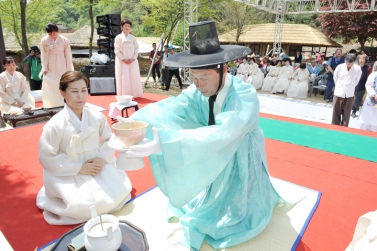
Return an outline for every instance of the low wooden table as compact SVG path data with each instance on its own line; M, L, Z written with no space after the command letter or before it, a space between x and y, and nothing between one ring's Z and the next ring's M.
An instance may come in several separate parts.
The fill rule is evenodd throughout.
M11 122L13 127L15 128L16 127L16 123L22 121L39 118L48 116L52 117L53 116L65 107L63 105L62 107L58 107L45 109L44 108L32 110L34 113L33 115L25 114L18 115L4 114L3 117L5 121L7 121Z

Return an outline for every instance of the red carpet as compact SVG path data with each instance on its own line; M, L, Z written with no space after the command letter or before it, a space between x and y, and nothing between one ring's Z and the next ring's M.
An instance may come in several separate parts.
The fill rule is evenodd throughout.
M331 153L267 139L266 144L269 169L272 176L323 192L322 199L297 249L298 250L324 251L329 250L344 250L351 240L358 217L369 211L377 210L377 202L373 196L377 191L377 169L375 163ZM38 142L44 124L37 125L1 132L0 155L1 181L0 200L2 206L0 210L0 229L15 250L32 250L37 246L41 246L59 237L74 226L51 226L44 221L41 211L35 205L36 194L42 185L42 168L38 161ZM156 185L148 162L146 167L140 170L128 173L133 185L133 197ZM115 101L115 96L97 96L89 98L88 102L107 108L109 103ZM146 93L142 99L136 99L141 107L166 97ZM362 131L353 129L348 132L366 135ZM335 130L350 130L329 125ZM324 124L314 122L309 125L323 126ZM306 121L297 120L289 122L302 123L307 123ZM275 116L276 119L287 120L287 118ZM362 145L362 141L354 143Z

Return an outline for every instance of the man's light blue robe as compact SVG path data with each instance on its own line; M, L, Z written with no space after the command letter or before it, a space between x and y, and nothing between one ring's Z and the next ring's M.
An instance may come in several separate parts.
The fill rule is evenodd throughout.
M147 134L148 139L152 139L151 127L155 126L158 130L159 134L161 153L150 156L154 176L161 190L169 199L170 203L169 208L180 221L188 244L195 250L199 250L204 239L216 249L230 247L246 241L261 233L270 221L273 209L279 198L270 181L267 169L263 131L258 126L259 103L255 89L252 85L243 82L240 78L234 77L227 74L229 89L221 108L221 112L215 117L216 125L208 126L209 108L207 98L193 85L177 97L172 97L147 106L135 113L132 117L136 120L146 121L151 125Z

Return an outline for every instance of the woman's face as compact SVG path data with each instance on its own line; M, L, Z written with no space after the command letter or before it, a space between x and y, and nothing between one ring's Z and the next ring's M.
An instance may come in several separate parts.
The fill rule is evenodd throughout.
M83 109L86 103L88 95L88 90L85 81L81 79L73 82L69 83L67 88L64 92L60 90L60 92L64 99L65 99L66 103L71 110L74 110Z
M288 66L290 65L289 61L285 61L285 65Z
M281 62L279 61L277 64L278 68L279 67L281 66Z
M123 33L127 34L131 32L131 25L127 23L125 23L122 27L122 29Z
M8 64L3 65L5 69L6 69L9 74L13 75L15 71L17 66L16 65L14 61L12 62L11 62Z

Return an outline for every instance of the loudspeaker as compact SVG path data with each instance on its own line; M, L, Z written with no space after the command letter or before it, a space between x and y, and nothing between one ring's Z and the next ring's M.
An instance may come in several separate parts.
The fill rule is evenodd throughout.
M111 77L115 78L115 65L113 64L109 65L89 65L83 66L80 70L85 76L89 78L94 77L100 78L107 77Z
M106 14L108 15L98 16L96 18L96 22L100 24L105 24L116 25L120 26L120 18L121 20L120 14Z
M95 77L90 77L89 80L90 84L89 85L89 89L90 95L107 95L116 94L116 82L115 78L111 77L99 77L101 78Z
M107 48L114 48L114 39L110 38L106 38L104 39L98 39L97 41L97 45L100 46Z
M111 37L115 37L122 32L120 26L112 26L108 27L104 26L105 27L101 27L97 28L97 34L102 36Z

